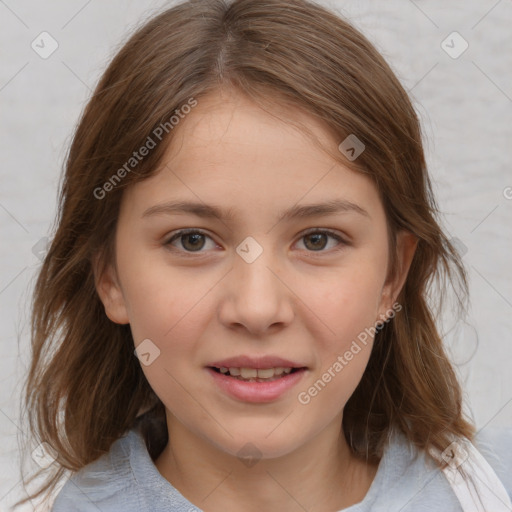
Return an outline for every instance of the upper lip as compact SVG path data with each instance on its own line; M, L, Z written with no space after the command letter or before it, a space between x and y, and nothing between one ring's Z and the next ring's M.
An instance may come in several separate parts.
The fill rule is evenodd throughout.
M211 367L215 367L219 368L223 367L228 368L245 368L264 369L280 367L287 368L304 368L305 365L279 357L267 355L267 356L252 357L250 356L243 355L229 358L213 362L207 366Z

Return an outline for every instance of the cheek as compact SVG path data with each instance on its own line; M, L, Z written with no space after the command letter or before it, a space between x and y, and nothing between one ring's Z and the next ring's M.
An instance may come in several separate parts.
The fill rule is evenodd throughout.
M364 373L372 350L377 311L378 288L375 284L375 280L369 279L369 273L365 276L354 273L321 294L317 289L316 307L323 324L322 335L315 336L316 351L319 357L318 365L308 381L302 388L297 398L300 404L314 408L317 415L331 419L342 410L359 383Z
M150 263L147 258L139 258L134 254L130 259L125 261L123 273L126 277L124 285L124 295L132 330L136 342L142 339L154 337L164 344L177 332L188 331L194 324L193 320L197 318L201 303L214 283L213 277L202 276L178 269L174 269L167 265L160 263ZM145 263L139 265L139 259Z
M379 304L384 276L375 271L371 266L362 264L355 266L349 266L337 272L328 279L316 284L310 283L309 290L306 303L326 327L324 331L332 341L333 346L337 345L341 348L364 329L374 325L377 319Z
M138 351L142 369L150 386L169 409L178 412L182 411L202 417L204 411L199 407L195 409L195 401L191 401L189 393L194 397L201 396L201 390L196 390L190 382L189 368L197 366L200 354L197 350L197 343L200 336L204 318L206 302L202 301L211 285L199 279L188 280L177 273L155 268L146 268L138 274L136 278L130 281L127 293L130 297L130 328ZM145 343L151 356L149 364L145 364L140 354L144 353L140 347Z

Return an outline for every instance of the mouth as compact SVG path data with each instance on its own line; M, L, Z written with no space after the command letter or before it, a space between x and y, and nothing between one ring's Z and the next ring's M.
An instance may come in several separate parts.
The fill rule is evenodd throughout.
M290 391L304 379L309 369L302 364L276 355L241 355L210 362L206 368L212 379L212 383L221 393L226 394L237 401L257 403L271 402L288 396Z
M209 368L215 372L234 379L245 382L253 382L266 383L275 381L283 378L289 375L307 369L304 367L281 367L259 368L238 367L210 366Z

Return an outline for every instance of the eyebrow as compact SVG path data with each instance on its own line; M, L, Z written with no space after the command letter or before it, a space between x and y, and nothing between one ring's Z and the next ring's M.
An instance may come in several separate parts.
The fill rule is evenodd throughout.
M362 207L350 201L342 199L334 199L326 202L302 205L296 205L286 210L279 212L277 219L278 222L304 218L324 216L340 213L356 213L371 219L369 213ZM195 202L183 201L171 201L153 206L144 211L142 218L163 214L193 214L202 218L215 218L234 221L235 211L233 208L225 209L219 206Z

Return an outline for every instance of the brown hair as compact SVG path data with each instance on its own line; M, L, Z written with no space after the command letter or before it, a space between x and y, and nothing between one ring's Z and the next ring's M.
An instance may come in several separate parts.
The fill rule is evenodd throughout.
M437 313L429 302L441 302L451 283L461 309L467 297L466 274L460 258L438 223L438 212L426 166L418 118L405 90L374 46L346 21L317 4L303 0L191 0L166 10L142 26L118 52L99 82L79 121L68 155L60 193L57 225L35 286L32 309L32 357L23 399L32 438L47 442L58 453L53 472L33 498L53 489L66 470L76 471L107 452L114 441L135 425L142 429L150 455L155 459L168 441L163 405L150 387L135 355L130 326L110 322L96 291L92 261L99 254L103 266L114 260L114 236L123 189L155 174L174 131L169 130L153 150L98 199L99 191L158 127L167 122L179 107L223 87L234 87L261 105L290 103L322 121L340 142L353 133L365 144L366 150L351 163L340 153L334 157L344 164L369 176L376 185L385 208L390 232L391 272L396 271L395 236L402 229L412 232L419 241L405 284L397 299L404 309L380 329L362 380L344 408L343 429L352 452L371 462L380 458L392 427L398 429L419 448L444 450L456 435L473 439L474 428L463 416L461 391L434 320Z

